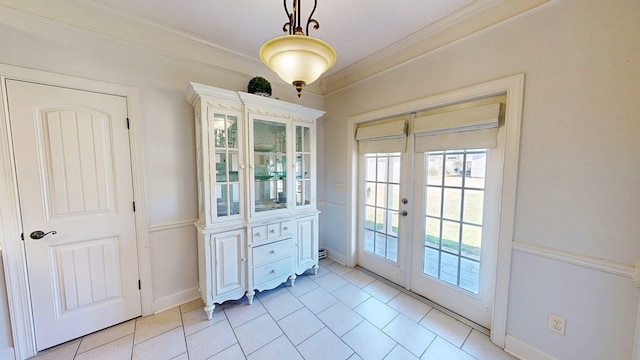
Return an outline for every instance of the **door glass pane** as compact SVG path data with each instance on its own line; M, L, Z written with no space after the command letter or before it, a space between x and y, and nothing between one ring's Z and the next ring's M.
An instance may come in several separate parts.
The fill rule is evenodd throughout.
M389 184L388 204L387 205L388 208L391 209L398 211L399 209L398 207L400 203L400 186L395 184Z
M226 184L224 185L216 185L216 203L217 213L218 217L227 216L228 212L227 189L228 189Z
M479 290L479 274L482 236L486 155L488 150L456 150L452 151L425 153L426 184L425 193L425 242L423 257L423 270L424 274L434 277L460 288L477 294Z
M400 182L400 156L394 156L389 158L389 182L399 184Z
M433 153L429 155L427 163L427 185L442 185L443 177L443 168L444 154L439 155L438 153Z
M453 285L458 285L458 257L454 255L445 252L441 252L440 273L440 279Z
M400 153L383 153L381 154L366 154L364 163L364 181L365 217L363 233L364 250L372 255L380 257L394 263L398 262L398 245L400 194Z
M287 167L286 148L286 124L282 123L255 119L253 122L253 161L254 167L253 172L255 203L253 204L255 212L261 212L287 208L287 180L286 171ZM303 164L296 163L296 173L299 169L303 169Z
M374 252L374 241L375 233L373 230L365 229L364 234L364 247L365 251L372 253Z
M296 125L295 128L295 163L296 189L296 206L302 206L311 204L311 181L312 173L310 135L310 128L306 126Z
M365 185L365 201L366 205L375 205L375 200L376 198L374 188L375 190L375 182L366 182Z
M462 189L458 188L454 189L449 188L445 188L444 190L443 213L443 217L449 219L456 220L460 220L461 214Z
M231 199L230 204L230 215L236 215L240 213L239 210L239 196L240 192L238 183L233 183L229 185L229 198Z
M460 271L460 287L464 289L477 294L479 291L479 262L470 260L463 257L461 258Z
M240 198L239 190L241 180L238 175L239 157L237 138L237 128L238 124L236 116L216 113L209 122L209 129L210 133L209 138L210 145L214 149L212 158L215 163L211 167L211 176L215 181L216 203L212 205L217 218L240 214Z
M430 216L439 217L443 214L441 214L442 189L438 187L427 187L425 196L426 198L426 215Z

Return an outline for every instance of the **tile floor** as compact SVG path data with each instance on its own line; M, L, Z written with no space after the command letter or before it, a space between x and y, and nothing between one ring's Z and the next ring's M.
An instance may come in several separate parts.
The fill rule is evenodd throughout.
M417 297L388 284L360 269L347 268L330 260L323 260L318 275L305 275L298 277L294 287L283 286L257 294L252 306L246 303L246 298L217 305L212 320L207 321L199 299L151 316L135 319L66 343L39 353L34 359L40 360L123 359L183 360L212 359L288 360L341 359L438 359L484 359L497 360L514 358L491 343L486 335L429 305Z

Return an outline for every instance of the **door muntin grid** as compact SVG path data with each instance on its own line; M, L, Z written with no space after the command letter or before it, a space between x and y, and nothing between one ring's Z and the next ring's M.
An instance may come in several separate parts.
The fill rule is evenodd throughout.
M378 153L376 154L365 154L364 171L365 176L364 187L365 208L364 217L363 249L367 253L394 263L398 263L398 238L400 191L401 153Z
M487 149L478 150L461 150L430 152L425 153L426 184L425 193L423 273L475 294L479 294L480 272L480 258L481 254Z

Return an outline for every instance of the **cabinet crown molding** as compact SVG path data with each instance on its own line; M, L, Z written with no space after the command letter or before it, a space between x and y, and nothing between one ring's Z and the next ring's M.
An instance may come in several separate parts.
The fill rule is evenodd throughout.
M189 86L186 94L186 99L191 105L195 105L199 98L207 97L207 105L224 108L231 108L227 102L243 105L247 111L252 113L296 120L316 119L324 115L324 111L319 110L306 107L300 104L296 104L271 98L248 93L240 91L234 91L215 87L194 82L189 82ZM211 102L210 98L216 99Z

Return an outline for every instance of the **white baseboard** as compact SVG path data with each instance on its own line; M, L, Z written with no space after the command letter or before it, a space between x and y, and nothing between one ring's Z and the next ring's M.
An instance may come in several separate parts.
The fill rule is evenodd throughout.
M15 355L13 346L9 348L5 348L0 350L0 360L15 360Z
M327 251L327 255L328 257L336 262L340 263L342 265L346 266L347 262L345 256L341 254L336 251L329 248L325 248Z
M505 342L505 351L521 359L526 360L558 360L558 359L518 339L513 337L510 335L506 335Z
M190 289L154 300L153 305L153 313L158 313L185 303L201 297L197 287L195 287Z

